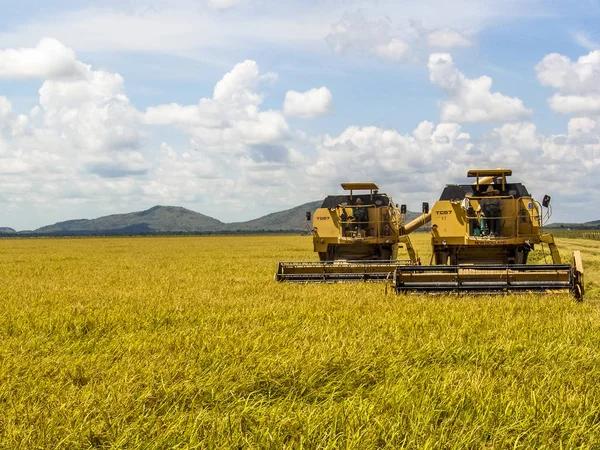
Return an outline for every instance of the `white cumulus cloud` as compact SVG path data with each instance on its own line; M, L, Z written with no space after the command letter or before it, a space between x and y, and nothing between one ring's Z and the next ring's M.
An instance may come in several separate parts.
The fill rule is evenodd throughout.
M542 85L550 86L558 89L558 93L554 94L549 100L550 108L557 112L567 114L577 114L586 113L591 114L600 113L600 51L596 50L582 56L574 63L566 56L555 53L547 55L536 65L537 76Z
M431 32L427 36L427 41L430 47L444 49L448 49L460 47L468 47L472 45L472 42L465 36L458 31L450 28L447 28Z
M574 139L578 139L585 136L589 136L594 134L598 132L597 128L598 124L596 120L586 117L580 117L578 118L574 118L569 121L568 128L568 134Z
M10 102L6 97L2 96L0 96L0 120L5 120L12 112L12 106Z
M332 25L330 33L325 37L325 41L332 50L337 53L364 56L371 56L394 62L411 62L421 59L419 54L424 48L447 49L459 47L467 47L473 44L461 31L448 27L435 30L424 28L419 22L411 21L405 26L401 27L394 26L392 20L388 17L370 21L361 9L353 13L345 13L340 20Z
M320 87L311 89L305 92L299 92L291 90L286 93L283 110L286 115L304 118L314 118L325 114L330 111L332 103L332 95L327 87Z
M486 75L473 79L468 78L456 68L450 54L444 53L436 53L429 56L429 65L430 81L443 89L450 99L441 105L441 119L445 122L477 122L510 121L520 120L531 115L531 111L525 107L521 99L514 97L509 97L497 92L492 92L492 79Z
M206 151L241 153L249 151L249 146L278 143L289 134L289 127L281 111L273 110L261 111L260 106L264 98L257 90L258 85L266 76L260 74L258 64L250 59L238 64L215 84L212 98L203 98L195 105L180 105L174 103L149 107L143 115L144 123L152 125L175 125L192 135L192 143ZM272 78L272 74L267 74L266 79Z
M35 48L6 49L0 51L0 78L23 79L33 78L38 79L62 79L72 77L82 77L90 68L78 61L74 51L53 38L42 38Z
M30 115L18 114L4 97L0 97L0 139L1 143L0 165L10 174L21 174L19 180L9 177L0 187L0 191L16 189L17 194L31 203L49 203L53 200L83 198L97 195L106 196L123 194L135 184L130 177L145 176L150 164L139 150L142 144L139 115L125 94L124 79L117 73L94 70L76 59L73 51L56 40L44 40L34 49L9 49L2 52L2 56L13 55L0 63L4 69L10 68L10 75L15 78L36 77L45 78L39 90L39 104L32 108Z
M77 80L53 80L45 81L40 89L40 105L43 111L46 126L61 130L61 134L66 137L84 153L133 149L139 147L138 114L124 92L124 79L117 73L90 70L85 79Z
M398 37L392 35L392 27L390 18L369 21L363 12L359 10L353 13L345 13L339 21L332 25L331 32L324 38L327 45L335 52L341 54L372 55L391 60L397 60L406 54L409 45Z
M422 201L431 193L441 190L445 181L439 174L443 173L471 149L472 145L469 134L462 132L459 124L434 124L425 120L410 134L402 134L392 129L384 129L371 126L367 127L351 126L335 137L326 136L317 148L318 154L316 161L305 169L313 179L312 184L319 186L323 192L333 188L341 182L351 180L378 181L385 192L402 192L403 198L395 198L398 202Z
M392 38L388 43L378 45L375 50L376 55L388 60L395 61L401 61L406 55L409 50L409 44L401 39L397 38Z

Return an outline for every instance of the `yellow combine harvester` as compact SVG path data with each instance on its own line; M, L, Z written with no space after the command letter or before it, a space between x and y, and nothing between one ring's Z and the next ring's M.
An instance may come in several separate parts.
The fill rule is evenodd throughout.
M394 281L396 292L417 291L469 291L473 292L518 291L570 291L578 299L582 299L584 291L582 262L579 250L573 253L573 265L563 264L552 235L543 232L543 210L549 207L550 197L545 196L541 205L531 197L524 185L520 183L508 183L506 177L512 175L512 171L508 169L470 170L466 176L477 179L474 184L448 185L428 215L422 221L431 221L432 266L399 266L395 268ZM548 245L553 264L526 264L530 252L536 245Z
M313 240L314 250L319 256L320 262L280 262L275 277L277 281L311 282L354 281L373 281L390 279L396 265L417 264L418 260L409 238L404 222L406 209L404 205L399 209L392 199L383 193L379 193L377 184L372 183L342 183L342 187L347 193L343 195L327 196L320 207L313 215ZM398 250L402 245L406 246L409 260L397 261ZM310 212L306 218L310 221Z

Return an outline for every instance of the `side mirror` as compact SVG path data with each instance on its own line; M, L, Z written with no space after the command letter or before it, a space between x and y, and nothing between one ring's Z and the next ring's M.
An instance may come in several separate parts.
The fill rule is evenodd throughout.
M306 212L306 221L310 221L311 219L311 212Z
M429 213L429 206L428 202L423 202L422 206L422 210L423 214L425 214Z
M407 205L403 204L402 204L400 208L400 212L403 214L406 214L407 210Z
M550 203L551 197L548 195L544 195L542 202L543 207L548 208Z

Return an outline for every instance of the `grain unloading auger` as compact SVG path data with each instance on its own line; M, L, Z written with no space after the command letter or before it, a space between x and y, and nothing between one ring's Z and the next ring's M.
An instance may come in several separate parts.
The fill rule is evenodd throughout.
M542 225L549 216L549 209L544 217L544 209L549 208L550 196L545 196L541 205L531 197L524 185L520 183L507 183L506 177L512 175L512 171L508 169L470 170L466 176L476 178L475 183L464 185L447 185L426 219L431 221L432 266L397 266L394 272L393 283L397 292L433 292L464 291L473 293L516 292L571 292L577 300L582 300L584 292L583 269L580 252L574 251L572 264L563 264L552 235L543 232ZM527 264L528 255L535 245L545 245L549 248L552 264Z
M421 223L418 219L404 226L406 207L398 208L387 195L378 192L378 186L373 183L342 183L342 188L350 194L327 196L312 217L314 250L319 256L320 261L302 262L304 261L279 262L275 279L279 281L311 283L311 282L390 281L397 265L419 264L418 259L410 241L407 230L408 225L418 228ZM398 249L406 246L408 260L398 260ZM310 220L309 212L306 220Z

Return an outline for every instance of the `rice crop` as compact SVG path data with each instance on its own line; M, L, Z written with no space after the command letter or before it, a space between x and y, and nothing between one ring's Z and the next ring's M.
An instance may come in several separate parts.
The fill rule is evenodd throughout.
M573 249L582 249L587 290L585 302L577 303L568 295L453 296L394 295L381 284L294 285L273 282L277 260L315 260L310 236L234 236L230 237L181 237L0 240L0 448L18 449L146 448L366 449L375 448L600 448L600 323L599 296L600 242L583 239L558 239L558 245L566 261ZM428 235L415 235L413 239L424 260L429 260ZM532 258L543 262L545 253L537 249Z

